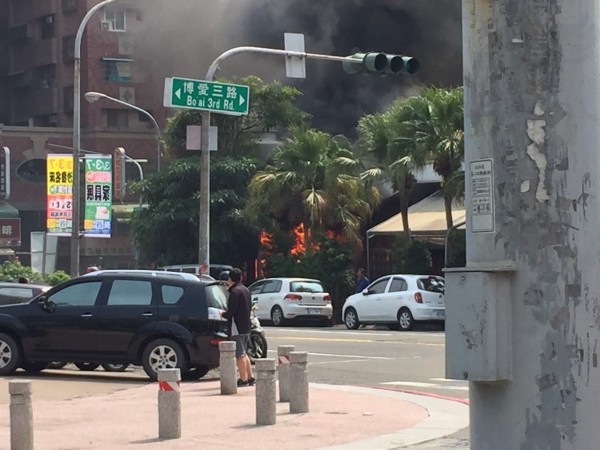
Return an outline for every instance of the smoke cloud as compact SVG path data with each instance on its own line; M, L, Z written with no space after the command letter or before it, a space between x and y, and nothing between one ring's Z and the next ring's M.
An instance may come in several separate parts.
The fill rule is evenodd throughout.
M347 75L339 62L307 60L307 78L303 80L286 79L284 57L272 55L240 54L223 61L217 76L227 78L256 75L267 81L278 79L283 83L293 85L304 93L298 105L313 116L313 125L332 133L352 134L358 119L365 114L381 111L397 97L418 92L418 87L427 84L452 88L462 83L461 0L149 0L129 0L140 13L135 29L136 64L140 63L149 83L161 93L164 76L203 78L211 62L223 52L233 47L249 45L283 49L283 32L304 33L307 52L345 56L360 51L377 51L414 56L422 63L419 72L413 76L380 77L371 75Z

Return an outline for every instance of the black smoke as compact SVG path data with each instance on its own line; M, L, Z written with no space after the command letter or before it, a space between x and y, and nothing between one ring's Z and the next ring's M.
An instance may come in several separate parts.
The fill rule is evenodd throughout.
M352 134L357 121L364 114L380 111L399 96L417 93L419 87L426 84L447 87L460 86L462 79L461 0L153 0L130 0L142 12L136 41L136 54L143 54L140 61L152 75L151 79L159 86L165 76L186 76L192 78L203 78L210 63L221 53L233 47L246 45L283 48L283 32L304 33L307 52L345 56L360 51L378 51L415 56L422 65L417 75L381 77L370 75L348 75L342 70L341 63L311 60L307 61L307 78L303 80L286 79L283 56L239 54L226 60L217 75L226 78L255 74L267 81L277 79L297 87L304 93L299 105L313 116L313 125L330 132Z

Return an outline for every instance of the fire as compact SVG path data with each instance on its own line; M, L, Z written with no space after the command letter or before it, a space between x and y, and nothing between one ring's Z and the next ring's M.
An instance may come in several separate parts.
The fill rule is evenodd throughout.
M305 236L303 224L300 224L292 230L292 235L294 239L294 244L290 250L290 254L294 256L304 253L305 249L304 244L304 238Z

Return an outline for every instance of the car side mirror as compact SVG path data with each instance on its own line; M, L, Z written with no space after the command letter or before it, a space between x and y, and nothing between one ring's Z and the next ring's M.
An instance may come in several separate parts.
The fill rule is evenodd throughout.
M43 296L38 299L38 304L47 312L51 313L55 312L56 308L56 304L55 303L44 296Z
M364 289L362 292L363 295L369 295L370 293L368 289Z

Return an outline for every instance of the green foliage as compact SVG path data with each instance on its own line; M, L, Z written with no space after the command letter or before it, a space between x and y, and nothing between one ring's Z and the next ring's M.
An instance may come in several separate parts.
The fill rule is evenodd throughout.
M425 244L417 239L408 239L404 236L399 236L396 240L393 249L393 269L394 273L398 273L424 275L430 273L432 266L432 260L430 252Z
M466 264L466 237L465 230L453 229L449 232L448 240L448 244L446 248L448 261L447 267L464 267Z
M297 256L278 254L267 257L265 275L271 277L303 277L319 279L322 283L325 290L330 294L335 317L339 320L341 316L341 309L346 297L354 293L354 280L353 257L351 249L345 244L335 239L331 239L319 234L315 242L318 247L317 251L301 254Z
M42 274L33 270L31 267L23 265L18 261L6 261L0 265L0 281L11 281L16 282L19 278L23 277L28 279L30 283L38 283L47 284L53 286L63 281L70 279L70 275L61 270L55 272L50 274Z

